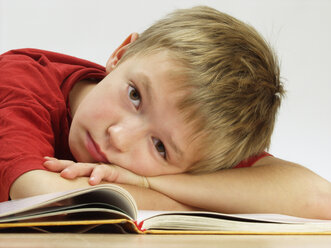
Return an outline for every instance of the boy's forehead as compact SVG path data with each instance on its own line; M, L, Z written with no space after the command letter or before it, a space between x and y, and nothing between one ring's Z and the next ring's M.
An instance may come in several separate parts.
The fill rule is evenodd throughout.
M128 59L136 68L136 70L139 70L148 76L149 75L153 76L153 74L159 75L162 74L164 78L175 80L183 79L185 76L184 70L185 71L184 63L178 60L173 54L173 53L167 50L158 51L143 53L143 52L135 55Z

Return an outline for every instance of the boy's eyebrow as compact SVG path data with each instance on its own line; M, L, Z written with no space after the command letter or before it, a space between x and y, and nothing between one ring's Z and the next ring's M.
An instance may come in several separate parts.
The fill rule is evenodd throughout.
M143 73L138 73L138 74L140 78L140 83L142 84L143 88L143 89L146 93L149 102L153 97L151 83L151 81L147 75ZM183 152L176 144L172 138L168 133L167 138L168 142L172 149L178 156L178 157L182 157L183 156Z

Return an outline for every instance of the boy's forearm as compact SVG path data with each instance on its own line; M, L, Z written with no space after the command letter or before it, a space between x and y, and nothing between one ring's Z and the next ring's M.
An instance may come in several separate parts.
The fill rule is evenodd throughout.
M71 190L73 189L86 187L90 186L87 177L81 177L74 180L68 180L63 178L57 173L40 170L35 170L26 173L19 177L13 184L10 190L10 195L11 199L17 199L37 195L55 192ZM121 184L120 186L124 188L132 194L137 203L139 209L154 210L193 210L193 208L178 202L158 192L151 190L131 185L125 185Z
M327 181L305 168L288 162L273 158L266 158L264 162L270 161L270 166L266 163L252 168L232 169L220 171L212 174L198 175L174 175L154 177L149 178L149 182L152 188L188 205L212 211L216 211L230 213L279 213L310 218L316 218L331 219L331 183Z

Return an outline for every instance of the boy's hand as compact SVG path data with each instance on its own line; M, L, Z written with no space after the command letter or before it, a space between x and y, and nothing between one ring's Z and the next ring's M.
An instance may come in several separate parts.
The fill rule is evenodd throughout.
M76 162L69 160L61 160L54 158L49 157L45 157L46 161L44 162L44 166L48 169L54 172L59 172L62 177L68 179L73 179L84 176L89 176L89 185L96 185L103 181L111 182L116 183L129 184L149 188L149 184L146 177L140 176L130 171L115 165L100 163L86 163Z

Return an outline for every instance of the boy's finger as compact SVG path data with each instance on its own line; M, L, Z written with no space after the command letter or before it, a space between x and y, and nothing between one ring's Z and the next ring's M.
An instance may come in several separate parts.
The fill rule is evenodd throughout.
M57 172L59 172L63 170L69 166L71 166L69 165L75 162L67 163L61 163L57 160L48 160L43 163L44 166L52 171Z
M70 166L75 163L76 162L74 162L70 160L59 160L55 158L48 157L44 157L46 160L43 164L45 167L53 171L58 172L62 171L63 170L69 166Z
M49 160L56 160L56 158L47 156L44 156L44 159Z
M44 159L47 161L53 161L63 164L70 164L75 163L74 161L70 160L57 159L57 158L45 156Z
M65 170L61 171L61 176L67 179L73 179L77 177L88 176L90 176L92 172L95 165L87 163L74 163L72 164L64 169Z
M105 180L105 173L107 172L107 168L106 168L102 165L98 165L100 166L96 166L91 173L89 180L90 185L96 185L100 183L104 178Z
M115 167L117 166L109 165L103 165L107 170L104 171L104 179L108 181L109 182L113 182L122 183L118 181L119 177L119 170Z
M93 186L93 185L97 185L103 180L101 178L97 176L93 176L91 175L89 179L89 184Z

